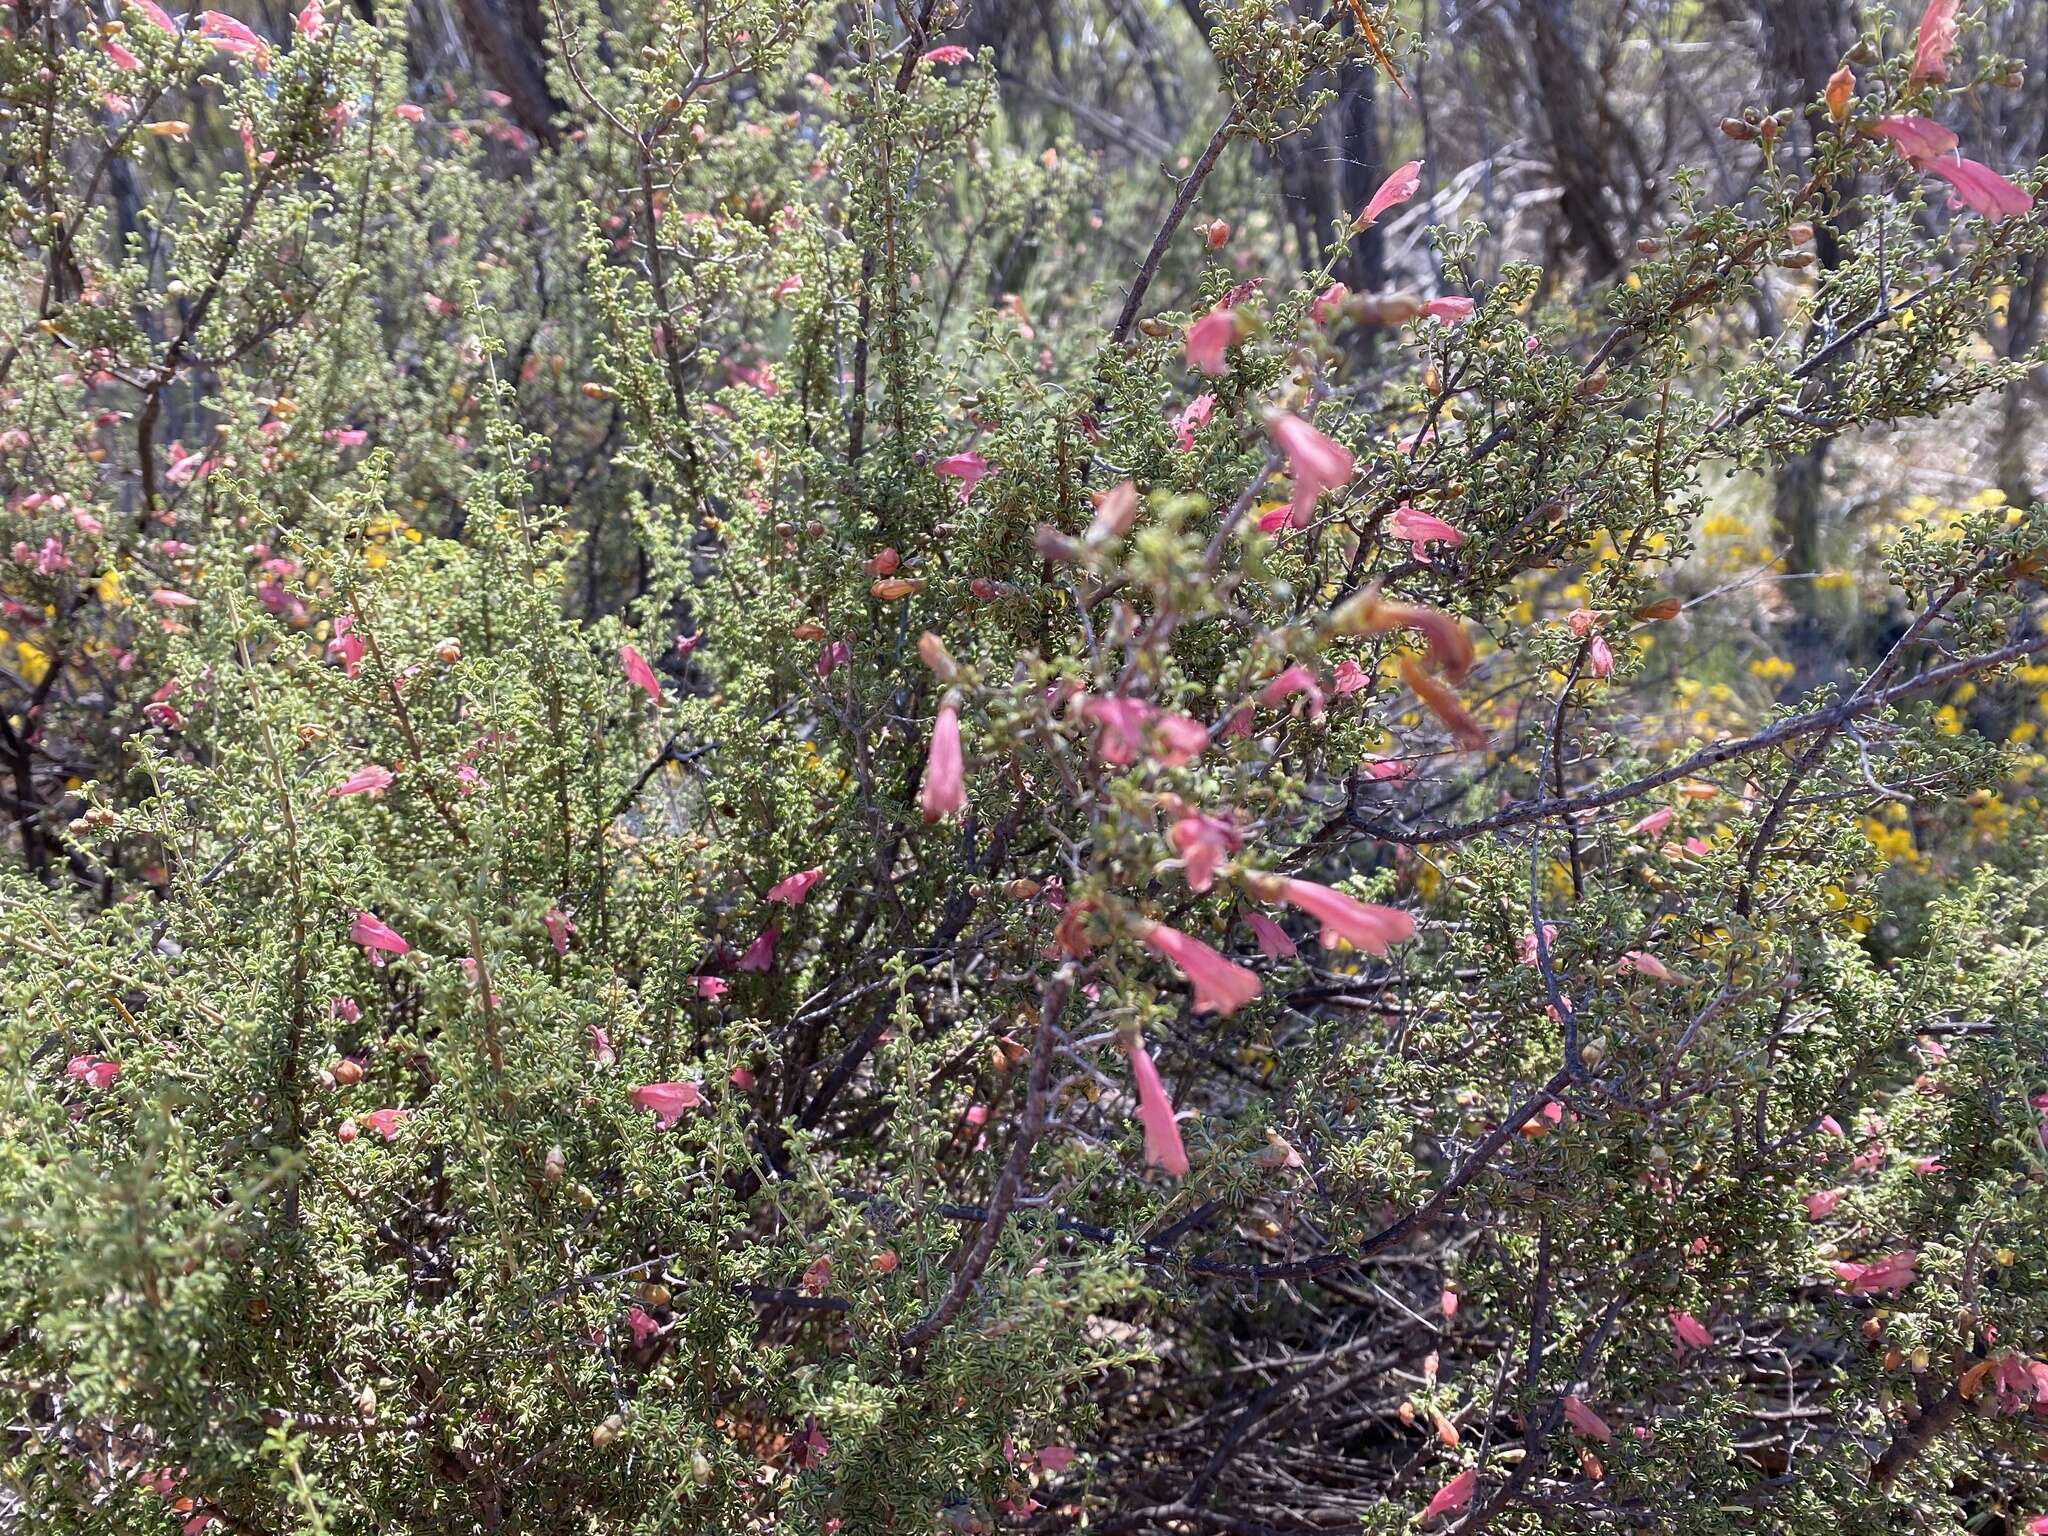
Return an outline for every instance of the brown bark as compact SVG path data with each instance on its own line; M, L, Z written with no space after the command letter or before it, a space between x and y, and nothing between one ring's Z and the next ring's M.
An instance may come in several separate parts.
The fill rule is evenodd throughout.
M553 95L547 83L545 67L546 28L537 0L458 0L462 23L482 67L510 100L510 111L518 125L542 144L553 145L559 136L552 120L564 105Z

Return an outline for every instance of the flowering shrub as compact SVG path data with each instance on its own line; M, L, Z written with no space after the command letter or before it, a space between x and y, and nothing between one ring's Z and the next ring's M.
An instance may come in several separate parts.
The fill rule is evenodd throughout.
M1815 99L1724 123L1752 191L1726 203L1683 176L1625 278L1588 303L1454 223L1431 234L1435 292L1351 293L1332 276L1344 247L1423 195L1422 164L1395 167L1309 273L1195 212L1232 154L1278 151L1331 105L1330 70L1402 68L1393 17L1314 20L1256 3L1204 13L1226 95L1172 190L1101 185L1074 144L1023 142L950 9L848 18L803 2L549 7L548 113L407 69L411 21L308 6L281 29L125 0L116 19L24 4L0 37L7 241L0 307L6 805L19 855L0 875L0 1337L9 1517L40 1531L1307 1529L2022 1529L2048 1511L2048 1023L2037 755L2013 724L2046 666L2040 515L1994 496L1883 528L1868 552L1890 627L1873 664L1816 677L1768 653L1745 658L1756 711L1715 713L1696 674L1741 593L1699 555L1719 480L1891 422L1953 419L2036 362L1984 344L2017 267L2044 258L2043 170L1978 159L1969 103L2007 76L1937 0L1915 33L1873 29ZM1741 316L1767 290L1798 322L1756 333Z

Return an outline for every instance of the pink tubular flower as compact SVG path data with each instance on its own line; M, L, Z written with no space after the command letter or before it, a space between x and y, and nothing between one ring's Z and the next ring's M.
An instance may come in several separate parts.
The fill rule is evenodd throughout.
M1904 1249L1867 1264L1839 1262L1829 1266L1851 1294L1898 1293L1916 1280L1917 1251Z
M1177 819L1169 830L1169 840L1183 862L1185 876L1190 889L1198 894L1205 893L1212 888L1217 867L1242 846L1242 840L1233 821L1226 817L1215 817L1199 812L1191 811Z
M1331 949L1341 939L1375 956L1386 957L1391 946L1412 939L1416 929L1412 915L1399 909L1360 902L1332 888L1308 881L1285 878L1267 882L1259 893L1266 899L1279 899L1314 918L1321 924L1320 944Z
M1902 157L1917 166L1958 149L1959 140L1951 130L1923 116L1910 114L1880 117L1868 129L1869 134L1891 140Z
M1426 1523L1446 1513L1467 1508L1476 1490L1477 1469L1468 1467L1457 1474L1439 1489L1423 1512L1422 1520Z
M1833 1213L1845 1191L1839 1188L1812 1191L1802 1199L1810 1221L1818 1222Z
M153 0L129 0L130 4L155 28L165 34L174 37L179 36L179 29L168 14Z
M543 915L543 925L558 956L566 955L569 947L569 938L578 931L574 922L558 908L552 907Z
M327 659L340 663L346 675L353 678L366 652L365 644L361 638L353 633L355 617L351 614L341 614L334 619L331 638L324 649Z
M766 974L773 966L776 942L779 936L778 930L772 925L763 929L752 942L736 964L736 970Z
M150 594L150 601L158 606L170 609L188 608L197 606L199 600L188 594L170 589L157 589Z
M1979 162L1953 154L1924 163L1920 169L1949 183L1962 203L1989 221L2024 215L2033 208L2033 198L2008 179Z
M1224 302L1218 304L1191 323L1186 333L1184 346L1187 363L1205 375L1217 376L1228 372L1226 350L1237 339L1238 325L1230 303Z
M1270 918L1259 912L1248 910L1243 913L1244 921L1251 929L1262 955L1270 961L1294 957L1298 952L1297 947L1286 931Z
M1135 763L1145 748L1146 731L1156 713L1155 707L1146 701L1119 695L1096 695L1086 699L1080 708L1081 717L1098 727L1095 742L1097 754L1107 766L1126 767Z
M628 1309L625 1320L636 1348L644 1348L650 1339L661 1332L662 1324L638 1304Z
M1294 487L1287 524L1297 528L1306 527L1317 501L1325 491L1337 489L1347 483L1354 473L1355 459L1350 452L1306 422L1290 414L1274 412L1267 416L1267 430L1286 458Z
M1269 707L1279 706L1296 694L1306 696L1311 717L1320 719L1326 707L1326 695L1315 672L1306 666L1298 663L1285 669L1265 684L1258 697L1260 703Z
M730 990L730 983L719 977L699 975L695 980L697 994L700 999L715 1001L725 996Z
M1332 691L1336 697L1342 698L1367 688L1370 684L1368 676L1355 660L1347 659L1339 663L1334 673Z
M1670 824L1675 817L1674 808L1667 807L1648 814L1628 828L1628 834L1654 836L1662 833Z
M1594 634L1587 645L1587 670L1594 679L1605 679L1611 676L1615 664L1610 645L1603 635Z
M1361 230L1373 224L1387 209L1409 201L1419 189L1424 161L1410 161L1398 168L1382 182L1356 220L1353 228Z
M1310 305L1309 316L1312 322L1319 325L1327 323L1341 308L1349 297L1349 291L1344 283L1334 282L1324 289Z
M772 887L766 896L770 903L780 903L793 907L802 905L809 893L823 877L822 867L816 867L787 876Z
M410 952L411 945L393 929L367 911L359 911L353 918L348 935L351 941L359 945L372 954L383 952L402 957Z
M964 771L957 709L949 702L941 706L933 731L921 793L921 811L924 822L929 825L965 809Z
M1467 535L1462 530L1440 518L1404 503L1395 509L1390 520L1390 530L1394 538L1408 542L1414 558L1422 564L1431 564L1427 544L1434 542L1456 548L1466 542Z
M1519 960L1522 965L1531 966L1538 964L1539 952L1537 935L1533 929L1521 937L1519 945ZM1542 947L1547 950L1554 946L1558 935L1557 924L1544 923L1543 929Z
M1617 965L1617 970L1634 972L1655 981L1666 984L1682 984L1684 979L1647 951L1633 950L1623 954Z
M107 38L101 40L100 46L103 53L116 69L125 72L140 69L140 61L132 52L115 39Z
M111 1060L88 1054L71 1057L66 1066L66 1077L83 1083L95 1090L104 1090L114 1081L120 1070L119 1064Z
M938 475L959 479L959 498L962 504L969 500L980 481L993 472L983 456L973 451L964 451L941 460L932 467Z
M310 40L318 38L324 26L324 9L320 0L308 0L308 3L295 15L295 27L300 34Z
M924 61L941 66L953 66L964 63L972 58L972 52L962 45L942 45L928 50L921 55Z
M1175 713L1161 713L1152 724L1150 752L1152 759L1161 766L1171 768L1182 766L1196 757L1208 747L1209 733L1201 723L1187 716Z
M330 799L363 794L380 797L395 780L395 774L389 769L373 763L360 768L343 780L328 789Z
M1712 1337L1707 1328L1688 1312L1673 1310L1667 1313L1668 1320L1678 1345L1681 1351L1705 1349L1711 1345Z
M1459 619L1434 608L1382 599L1370 592L1349 601L1339 612L1349 634L1382 634L1397 631L1413 631L1423 635L1432 664L1441 670L1449 684L1460 684L1468 676L1476 658L1475 645Z
M1566 1397L1563 1404L1564 1416L1576 1432L1588 1438L1604 1444L1612 1439L1612 1430L1599 1415L1574 1394Z
M1214 1012L1226 1017L1261 994L1261 985L1256 974L1231 962L1203 942L1164 924L1148 924L1141 932L1142 941L1173 963L1191 984L1194 993L1193 1008L1196 1013Z
M380 1136L388 1143L396 1140L400 1128L411 1116L411 1111L403 1108L384 1108L368 1112L361 1117L361 1123Z
M1171 1105L1152 1060L1141 1039L1132 1034L1126 1044L1137 1093L1137 1115L1144 1132L1146 1162L1176 1179L1184 1177L1190 1166Z
M1961 0L1929 0L1920 23L1914 60L1909 77L1910 82L1914 84L1946 81L1949 72L1948 59L1957 42L1956 17Z
M676 1123L686 1111L702 1106L704 1099L697 1083L689 1081L669 1081L644 1084L632 1090L628 1098L635 1107L655 1113L657 1130L666 1130Z
M1475 301L1468 297L1456 296L1444 296L1431 300L1423 305L1421 313L1424 317L1436 320L1447 326L1458 324L1471 316L1476 307Z
M221 12L207 11L201 17L201 35L221 51L251 58L259 70L267 67L268 45L245 24Z
M1191 451L1194 445L1194 433L1209 422L1215 403L1214 393L1205 392L1195 397L1173 420L1171 426L1178 447L1182 452Z
M618 649L617 658L630 684L642 690L657 709L661 702L662 691L659 679L642 654L631 644L622 644Z
M394 113L403 120L409 123L417 124L424 120L424 109L416 103L403 103L394 107Z

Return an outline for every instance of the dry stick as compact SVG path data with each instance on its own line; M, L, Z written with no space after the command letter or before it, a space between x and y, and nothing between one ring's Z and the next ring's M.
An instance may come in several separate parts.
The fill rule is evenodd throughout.
M1575 1076L1583 1073L1575 1008L1564 996L1552 962L1547 932L1541 910L1541 885L1543 838L1539 829L1531 838L1528 900L1535 956L1551 1009L1561 1025L1565 1070ZM1552 775L1561 794L1564 786L1561 746L1569 697L1585 662L1591 641L1583 640L1558 696L1549 745ZM1571 850L1574 897L1579 894L1580 866L1576 829L1572 830Z
M1073 987L1074 967L1064 965L1045 990L1038 1032L1034 1040L1025 1107L1004 1168L993 1191L986 1216L965 1255L945 1297L902 1335L899 1346L907 1356L929 1342L957 1315L986 1268L1019 1195L1033 1150L1044 1131L1048 1116L1054 1048L1058 1035L1057 1024Z
M1111 335L1111 341L1119 345L1127 341L1148 288L1155 275L1173 235L1197 197L1203 184L1223 151L1242 123L1247 101L1241 97L1233 105L1190 172L1179 184L1177 194L1134 281Z
M1204 1260L1190 1261L1188 1269L1205 1274L1246 1279L1310 1279L1354 1266L1434 1224L1447 1213L1454 1198L1489 1166L1493 1157L1574 1080L1571 1069L1560 1069L1473 1148L1430 1199L1363 1241L1354 1252L1321 1254L1304 1260L1271 1264L1255 1263L1237 1264Z
M1916 1420L1894 1438L1870 1468L1870 1480L1881 1487L1889 1485L1905 1467L1943 1433L1953 1426L1962 1413L1965 1403L1959 1386L1954 1386Z
M1547 817L1599 809L1624 802L1727 761L1773 748L1817 730L1830 728L1913 695L1934 690L1965 677L2048 650L2048 634L2038 634L1979 656L1963 658L1874 693L1859 693L1830 707L1785 720L1754 735L1717 742L1670 766L1629 783L1568 798L1548 797L1518 802L1481 819L1434 829L1413 829L1377 823L1359 825L1358 831L1385 841L1415 846L1444 846Z

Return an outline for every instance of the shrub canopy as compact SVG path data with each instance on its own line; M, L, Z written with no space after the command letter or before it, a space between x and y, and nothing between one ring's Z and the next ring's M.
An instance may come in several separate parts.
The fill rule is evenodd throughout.
M1914 422L1967 423L2040 360L2002 329L2043 254L2042 175L1972 138L2013 66L1941 0L1917 31L1876 13L1821 92L1683 106L1722 124L1723 172L1682 171L1646 197L1629 259L1532 261L1441 199L1449 171L1386 161L1296 252L1250 191L1375 78L1391 145L1426 131L1403 91L1433 37L1409 11L1212 5L1200 17L1220 89L1182 139L1173 180L1051 132L953 8L840 10L799 0L550 4L523 95L446 66L424 12L251 17L21 2L0 30L1 764L15 853L0 873L0 1365L9 1407L1 1523L41 1532L1220 1530L2019 1530L2048 1510L2048 991L2040 808L2043 520L1992 492L1869 518L1840 569L1788 599L1729 573L1729 485Z

